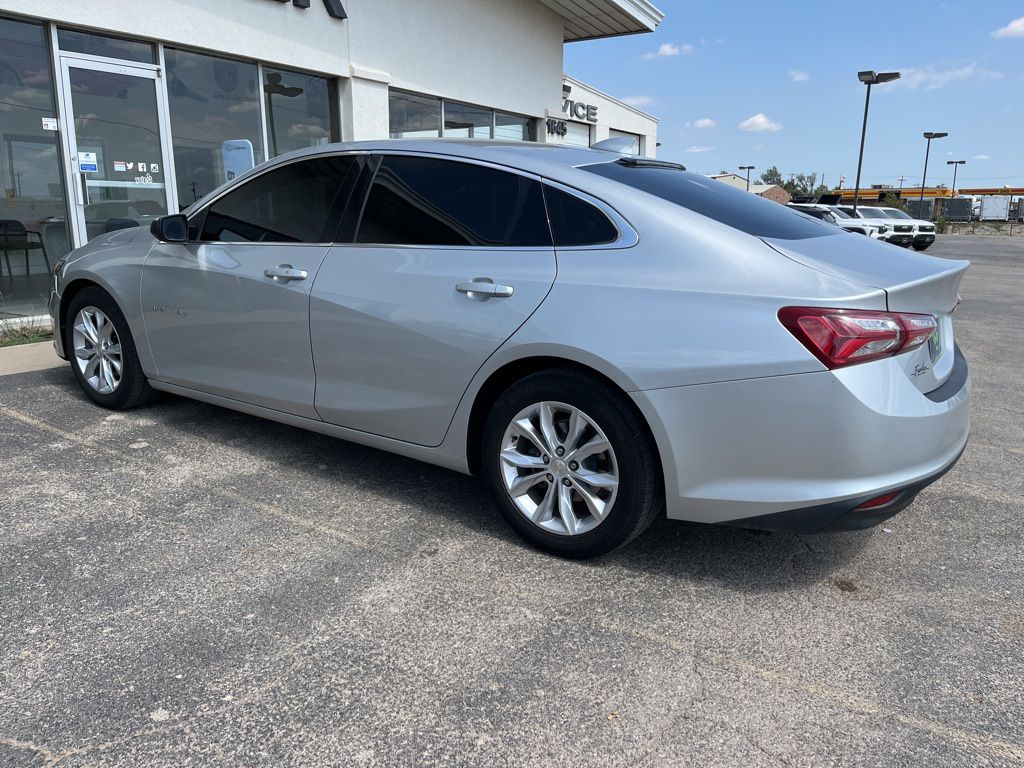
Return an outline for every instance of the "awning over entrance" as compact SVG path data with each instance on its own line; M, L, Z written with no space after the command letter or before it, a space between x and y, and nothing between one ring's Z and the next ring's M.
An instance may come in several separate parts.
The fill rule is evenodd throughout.
M653 31L664 18L664 13L646 0L541 0L545 4L565 19L564 41L569 42Z

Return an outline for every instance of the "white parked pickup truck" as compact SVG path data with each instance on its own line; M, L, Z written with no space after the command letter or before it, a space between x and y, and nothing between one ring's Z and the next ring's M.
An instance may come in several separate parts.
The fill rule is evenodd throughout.
M790 203L786 206L820 219L828 221L848 231L869 236L875 239L886 240L890 230L889 225L884 223L855 219L835 206L811 203Z
M911 224L915 225L913 247L917 250L922 251L928 248L935 240L935 234L936 228L934 223L930 221L915 219L905 212L896 208L880 207L879 209L889 215L892 219L905 224Z
M930 222L914 219L905 213L894 208L885 208L873 206L858 206L857 213L858 218L888 225L890 229L890 236L886 239L892 243L906 247L912 246L917 250L924 250L935 240L935 226ZM853 206L838 206L847 213L853 215Z

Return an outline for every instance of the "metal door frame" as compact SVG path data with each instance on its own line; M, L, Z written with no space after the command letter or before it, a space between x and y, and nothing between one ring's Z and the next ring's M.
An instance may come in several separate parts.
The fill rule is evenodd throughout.
M84 54L61 51L57 45L56 27L51 24L51 37L57 81L58 114L65 180L68 196L69 230L73 247L80 247L88 241L85 219L86 192L82 174L78 171L77 138L74 123L74 114L70 81L70 69L74 68L125 75L153 81L156 103L161 160L164 171L165 203L169 213L177 213L178 207L172 150L167 91L162 64L146 64ZM161 63L164 57L161 45L158 50Z

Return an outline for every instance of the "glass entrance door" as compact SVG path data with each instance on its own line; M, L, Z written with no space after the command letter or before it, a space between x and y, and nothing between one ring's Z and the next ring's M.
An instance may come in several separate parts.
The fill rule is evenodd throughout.
M172 210L171 186L168 182L170 159L167 142L162 135L161 127L166 124L166 98L157 67L135 66L62 56L64 134L71 178L68 185L73 189L72 226L76 245L81 245L103 233L148 223Z

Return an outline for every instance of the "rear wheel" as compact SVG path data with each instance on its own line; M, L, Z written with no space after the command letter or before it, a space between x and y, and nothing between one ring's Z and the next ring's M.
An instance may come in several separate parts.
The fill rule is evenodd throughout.
M620 393L605 383L570 369L536 373L516 383L497 400L485 425L481 466L493 500L511 526L533 545L563 557L582 558L600 555L624 545L644 531L661 511L661 474L656 449L638 412Z
M156 392L150 387L141 367L131 333L124 315L111 296L99 287L90 286L77 293L70 302L65 318L65 348L69 356L74 374L85 394L101 406L117 410L126 410L149 402L155 398Z

